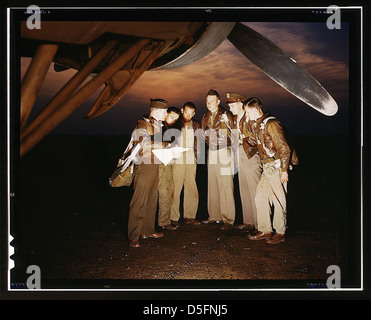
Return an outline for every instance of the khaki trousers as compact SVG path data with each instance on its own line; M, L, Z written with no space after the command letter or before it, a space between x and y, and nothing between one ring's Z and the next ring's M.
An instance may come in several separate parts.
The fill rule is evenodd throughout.
M263 173L257 188L256 198L255 199L257 210L258 226L258 230L267 233L273 232L271 218L271 205L273 204L274 208L273 219L273 227L278 234L285 234L286 228L286 206L287 182L283 185L280 180L281 171L280 166L280 159L263 165Z
M158 191L158 182L159 172L157 164L147 164L141 163L139 166L134 179L134 191L130 205L128 225L128 234L129 240L138 240L141 234L150 234L155 233L155 219L157 207Z
M245 224L254 225L256 229L258 227L257 220L257 211L255 202L255 198L258 184L260 180L262 172L262 166L260 158L258 153L249 159L246 154L246 153L241 145L238 150L238 173L240 194L242 206L243 218L243 223Z
M229 146L220 150L209 150L208 155L208 206L209 218L212 220L221 220L225 223L233 224L235 219L234 184L233 186L234 163L233 155Z
M160 227L168 225L171 223L170 218L171 212L174 196L173 170L174 164L170 164L166 165L160 164L159 167L159 183L158 185L159 201L158 224Z
M183 202L184 214L184 218L195 219L197 213L199 200L199 195L197 186L196 181L196 176L197 164L179 164L175 163L173 167L174 196L171 211L171 221L178 221L180 217L180 197L182 189L184 188L184 197Z

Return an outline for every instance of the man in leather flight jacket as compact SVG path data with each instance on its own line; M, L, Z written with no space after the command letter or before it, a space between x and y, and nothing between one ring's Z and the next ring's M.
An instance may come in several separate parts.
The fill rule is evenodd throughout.
M288 171L290 164L297 164L297 159L295 154L288 144L283 128L279 121L268 113L263 113L261 101L256 96L248 99L244 102L244 106L246 114L249 119L248 128L255 138L257 144L259 155L263 164L263 173L259 182L255 199L257 208L258 228L259 232L253 235L248 235L249 239L254 240L266 240L270 244L276 244L285 241L286 221L286 199L287 193ZM270 217L270 203L274 204L273 226Z
M240 225L236 225L235 228L241 229L246 232L252 232L258 228L257 223L257 212L255 202L256 190L261 177L262 167L259 155L257 151L257 147L248 143L253 138L247 129L246 115L243 106L243 102L247 99L242 94L226 92L227 99L227 103L234 117L234 123L233 128L237 137L239 138L234 145L234 148L236 152L236 158L238 173L238 177L240 196L242 207L242 218L243 223Z
M213 223L224 223L221 229L228 229L232 228L235 218L234 186L233 185L234 166L233 151L231 150L232 138L231 129L233 125L233 115L219 106L220 101L220 97L217 91L210 89L206 97L206 104L208 109L207 113L203 115L201 122L202 129L204 133L206 145L208 146L208 158L207 162L208 174L208 208L209 218L203 221L204 224Z
M163 148L162 135L162 123L165 119L167 113L168 101L161 99L150 99L150 116L139 119L133 134L134 141L142 146L138 157L135 161L137 168L134 178L134 192L130 204L128 227L128 236L131 247L140 247L139 238L159 238L163 236L163 233L156 233L155 228L155 220L158 198L159 170L159 162L154 156L152 150Z

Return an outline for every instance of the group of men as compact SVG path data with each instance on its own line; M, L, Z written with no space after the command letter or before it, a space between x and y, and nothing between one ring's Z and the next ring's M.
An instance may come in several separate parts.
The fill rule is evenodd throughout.
M164 233L155 231L157 206L158 206L158 226L162 229L175 231L179 228L181 192L184 188L184 223L189 224L221 224L222 230L236 228L246 231L250 240L264 240L271 245L285 241L286 221L286 197L289 165L298 163L295 154L288 144L283 128L279 121L268 113L263 113L261 101L257 97L248 98L238 93L227 93L227 102L230 112L220 106L220 96L216 90L210 89L206 96L206 104L208 111L204 114L200 123L193 118L197 107L191 102L186 102L180 110L174 107L169 107L167 101L162 99L150 99L150 114L139 119L133 134L133 140L141 144L141 150L136 159L136 171L134 179L134 191L130 205L128 227L128 235L131 247L140 247L139 239L164 237ZM199 195L196 180L197 163L204 163L207 157L208 192L207 197L208 219L201 221L196 220L199 201ZM235 226L235 205L233 177L237 171L243 215L243 223ZM155 156L154 150L175 150L180 147L182 152L175 154L169 163L164 164ZM271 219L271 209L274 205L273 223Z

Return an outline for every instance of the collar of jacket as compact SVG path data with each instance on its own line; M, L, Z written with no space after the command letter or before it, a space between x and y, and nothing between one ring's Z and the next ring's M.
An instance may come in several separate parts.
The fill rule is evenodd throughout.
M216 111L216 115L214 121L214 126L216 122L221 119L221 117L226 111L223 107L219 106L218 105L218 110ZM212 113L209 109L204 116L204 124L206 125L208 122L210 116L211 118Z
M246 121L246 113L244 112L242 117L241 118L239 122L239 126L241 129L241 125ZM233 120L235 125L237 125L238 117L238 115L233 115Z
M152 124L155 120L156 122L156 119L149 115L146 114L142 116L141 119L144 120L148 121L149 120Z
M267 112L264 114L259 118L255 121L256 125L256 128L260 128L260 126L263 120L270 116L271 116L273 115L268 112Z
M181 128L186 127L190 127L194 128L194 126L195 120L193 119L190 120L186 126L185 122L183 118L180 120Z
M165 121L160 121L149 115L148 118L151 122L152 123L156 121L159 122L163 123Z
M223 107L219 106L218 105L218 110L216 111L217 115L215 116L221 115L226 111ZM211 116L212 114L212 113L209 109L206 114L206 116L207 118Z

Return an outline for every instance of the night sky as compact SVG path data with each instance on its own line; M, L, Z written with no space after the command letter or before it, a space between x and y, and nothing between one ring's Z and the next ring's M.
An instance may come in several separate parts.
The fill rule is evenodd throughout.
M311 108L274 82L247 59L226 39L219 47L206 57L189 65L175 69L145 72L118 104L104 114L94 119L84 121L83 117L87 114L100 91L96 92L67 119L53 130L52 134L113 135L130 134L138 118L149 112L149 99L154 98L166 99L171 106L181 107L185 101L192 101L196 104L197 110L195 118L199 120L207 110L205 104L205 95L210 88L217 90L221 97L221 105L229 109L226 103L226 92L238 92L248 97L257 96L262 100L264 110L272 113L295 135L313 134L318 135L348 135L349 81L349 23L341 23L341 29L328 29L325 22L251 22L245 24L262 34L277 45L316 78L332 96L338 104L339 110L336 115L328 117ZM31 117L35 115L67 81L77 70L69 70L57 73L52 65L40 93ZM22 58L21 71L23 76L30 59Z

